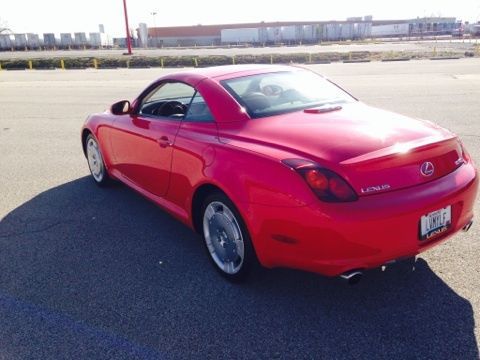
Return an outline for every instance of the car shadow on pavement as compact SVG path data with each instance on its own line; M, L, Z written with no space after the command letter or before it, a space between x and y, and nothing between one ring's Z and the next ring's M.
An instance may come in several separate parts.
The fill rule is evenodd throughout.
M44 192L19 207L0 220L0 357L13 358L250 358L254 359L291 358L311 359L326 358L412 359L419 358L453 359L479 359L479 353L474 331L475 324L471 304L456 293L431 270L425 260L419 258L415 273L370 271L357 286L348 286L340 281L302 272L282 269L260 271L247 283L237 286L224 281L211 267L199 236L134 192L121 185L100 189L88 178L82 178Z

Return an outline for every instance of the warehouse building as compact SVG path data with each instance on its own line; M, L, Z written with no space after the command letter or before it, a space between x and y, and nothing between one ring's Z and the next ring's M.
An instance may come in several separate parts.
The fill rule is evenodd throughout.
M226 25L198 25L196 26L166 27L149 28L148 30L149 46L159 47L168 46L193 46L197 45L201 46L208 45L220 45L221 31Z
M231 44L288 44L317 43L323 41L356 40L360 39L384 37L396 37L437 36L451 34L460 25L454 17L420 18L408 20L395 20L381 21L375 20L370 16L349 18L345 21L304 22L270 22L235 24L184 26L180 27L162 27L148 28L148 46L152 47L175 46L185 46Z

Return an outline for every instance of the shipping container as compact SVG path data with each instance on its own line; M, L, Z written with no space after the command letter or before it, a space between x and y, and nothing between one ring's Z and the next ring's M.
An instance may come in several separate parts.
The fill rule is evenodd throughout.
M89 35L89 42L90 46L94 48L98 48L102 46L102 42L101 35L99 32L90 32Z
M61 33L60 36L60 46L63 48L68 48L72 46L73 45L73 41L72 34L70 33Z
M275 28L280 30L276 32L278 35L274 41L274 42L291 43L301 43L305 42L309 43L318 41L317 26L315 25L298 25L294 26L288 26L277 28Z
M85 32L77 32L75 33L74 34L74 43L75 45L80 47L87 46L88 44L87 38Z
M358 23L354 24L353 40L354 39L361 39L370 38L371 34L372 24L367 22L362 22L364 23Z
M258 28L239 28L237 29L225 29L221 30L221 43L257 43L261 42L261 30Z
M368 22L358 22L360 23L356 23L352 24L352 40L363 39L371 37L371 28L372 24Z
M27 45L26 34L14 34L14 47L17 49L25 49Z
M38 34L28 33L27 36L27 45L29 49L37 49L40 47L40 43L39 36Z
M297 32L297 27L295 26L284 26L279 29L281 29L280 33L281 35L280 42L284 43L295 42L297 41L297 39L302 37L302 34Z
M268 43L273 43L273 44L282 42L282 28L280 27L268 27L266 28L265 29L265 42Z
M316 25L304 25L303 28L303 37L302 41L307 42L316 42L319 40L318 31L318 26Z
M398 23L400 24L380 25L376 25L372 26L371 31L371 37L400 37L409 35L409 23Z
M340 40L350 40L354 38L354 24L352 23L343 23L338 25L340 25Z
M43 36L43 45L48 48L54 48L57 44L55 36L55 34L51 33L44 33Z
M5 35L0 35L0 50L11 50L12 46L12 41L10 35L7 35L3 34Z
M322 38L322 40L329 41L336 41L341 39L341 32L342 34L341 24L338 24L333 23L329 24L325 24L323 27Z

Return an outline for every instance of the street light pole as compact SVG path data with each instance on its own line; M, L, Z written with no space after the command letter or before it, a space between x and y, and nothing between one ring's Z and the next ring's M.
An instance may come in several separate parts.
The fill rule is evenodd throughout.
M126 0L123 0L124 10L125 22L127 39L128 55L132 55L132 48L130 32L129 28L128 17Z
M149 14L151 14L153 18L153 23L155 29L156 27L156 21L155 16L158 14L156 13L158 12L154 11ZM157 38L154 36L152 36L152 42L154 47L158 47L157 44Z
M154 11L149 14L151 14L153 18L154 28L156 28L156 20L155 15L156 17L157 13L158 12Z

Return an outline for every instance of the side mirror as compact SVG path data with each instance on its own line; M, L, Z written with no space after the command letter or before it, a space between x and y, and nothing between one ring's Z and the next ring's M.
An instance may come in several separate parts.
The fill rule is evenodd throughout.
M131 111L131 105L129 101L127 100L122 100L112 105L110 109L111 113L115 115L122 115L129 114Z

